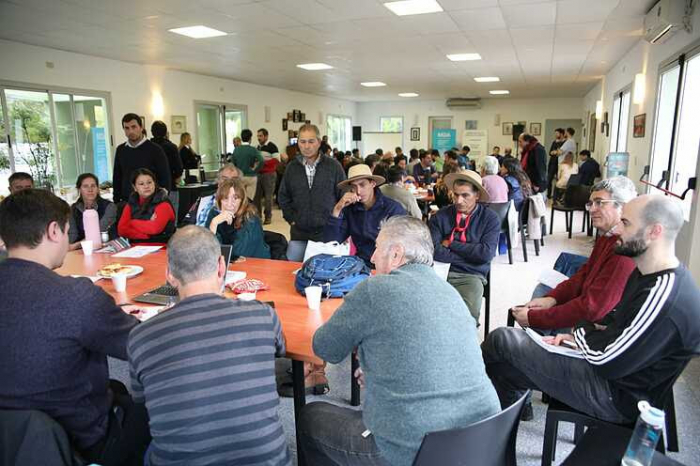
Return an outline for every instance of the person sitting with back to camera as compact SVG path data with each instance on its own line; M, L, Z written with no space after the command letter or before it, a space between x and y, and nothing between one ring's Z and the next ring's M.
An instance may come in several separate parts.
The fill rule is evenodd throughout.
M132 175L132 183L134 190L129 197L118 223L118 235L134 242L166 243L175 231L175 211L168 197L168 192L157 185L154 173L147 169L142 168L134 171Z
M262 225L254 207L249 203L243 183L239 179L223 180L219 185L215 198L215 204L210 211L205 226L216 236L220 243L232 246L232 255L236 257L253 257L267 259L271 258L269 246L265 243Z

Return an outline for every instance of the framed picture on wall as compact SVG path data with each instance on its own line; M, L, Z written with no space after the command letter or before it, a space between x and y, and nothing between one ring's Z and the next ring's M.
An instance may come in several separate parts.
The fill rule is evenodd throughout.
M478 120L466 120L465 123L465 130L477 130L478 122Z
M186 120L186 116L180 115L171 115L171 133L176 134L181 134L187 131Z
M291 112L287 112L287 120L293 120L293 113Z
M540 136L541 134L542 123L530 123L530 134L534 136Z
M504 122L502 125L502 135L512 135L513 127L513 123L511 122Z
M287 131L288 129L288 119L282 119L282 129L283 131Z
M419 141L420 139L420 127L412 127L410 130L410 140L413 141Z
M646 114L642 114L634 116L633 137L636 138L641 138L645 137L645 126Z
M311 120L305 120L304 123L308 125L311 124Z
M590 120L588 136L588 150L593 153L595 150L595 140L596 138L597 120L594 112L590 116Z

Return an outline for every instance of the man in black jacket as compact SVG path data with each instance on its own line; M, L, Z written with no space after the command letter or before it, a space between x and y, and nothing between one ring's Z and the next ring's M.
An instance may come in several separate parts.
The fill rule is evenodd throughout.
M547 155L545 149L534 136L524 133L519 136L518 142L521 149L521 163L524 170L530 179L533 189L535 193L546 193L547 185Z
M675 239L683 224L683 213L680 204L671 198L659 195L643 195L624 205L621 221L616 230L619 237L618 254L633 258L637 267L631 274L618 305L599 322L580 321L574 328L574 333L542 338L544 345L573 347L582 358L564 357L550 353L519 329L504 327L491 332L482 346L486 368L498 392L503 406L511 405L526 388L539 389L580 411L609 422L630 423L638 416L637 402L645 399L658 408L664 407L673 384L691 358L700 354L700 292L689 271L680 263L675 254Z
M591 153L587 150L582 150L579 154L579 180L582 185L593 185L596 178L601 177L600 166L598 162L595 159L591 158Z
M144 135L141 119L136 113L127 113L122 119L122 125L127 141L116 148L113 173L113 199L115 203L127 200L133 191L131 180L133 171L144 167L155 173L158 185L169 190L172 183L169 162L161 147L147 139Z
M160 146L163 150L168 160L171 176L171 184L163 187L169 190L170 199L177 213L178 210L178 202L179 198L177 194L177 186L183 173L183 165L179 153L178 147L167 138L167 126L164 122L157 120L152 124L151 129L152 137L151 141Z
M291 240L307 241L323 241L323 234L325 225L336 203L342 194L338 184L346 179L346 175L341 165L334 158L318 153L321 144L319 130L315 125L305 124L300 128L298 142L301 156L288 162L278 195L278 202L283 214L284 219L290 224L290 234Z
M559 150L564 143L564 128L557 128L555 131L555 139L552 141L549 152L547 196L551 197L555 184L554 179L557 175L558 167Z

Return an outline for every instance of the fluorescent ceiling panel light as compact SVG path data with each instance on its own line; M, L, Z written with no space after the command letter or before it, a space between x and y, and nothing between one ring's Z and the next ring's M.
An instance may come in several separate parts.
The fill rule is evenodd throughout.
M490 94L495 95L505 95L509 94L509 91L507 90L492 90L491 89Z
M228 33L200 25L197 26L185 27L172 29L168 30L171 32L182 35L192 38L197 39L224 36Z
M406 0L402 1L397 1L384 3L385 8L386 7L398 16L402 16L442 12L443 9L436 0Z
M476 53L464 53L460 54L450 54L446 55L447 58L452 61L468 61L481 60L481 58L480 54Z
M500 78L498 77L476 77L473 79L477 82L482 83L496 82L500 82Z
M382 82L362 82L361 85L365 87L381 87L386 86L386 84Z
M309 63L305 64L301 64L295 65L299 68L312 71L323 70L332 69L333 67L327 64L323 63Z
M403 97L416 97L420 95L417 93L409 92L407 93L399 93L398 96Z

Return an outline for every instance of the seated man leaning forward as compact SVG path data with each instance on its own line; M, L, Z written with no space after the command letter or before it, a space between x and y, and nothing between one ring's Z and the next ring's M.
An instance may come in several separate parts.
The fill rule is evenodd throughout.
M547 344L560 345L564 342L579 349L584 359L553 354L542 348L520 329L505 327L491 332L482 346L487 371L498 391L502 406L511 405L525 389L538 389L582 412L608 422L627 423L634 421L638 415L637 402L646 400L656 407L663 409L673 384L691 358L700 354L700 291L689 272L675 256L675 240L684 222L681 204L671 198L659 195L642 195L624 205L620 225L617 229L619 236L617 253L633 258L636 266L629 278L620 301L610 313L597 322L583 321L576 324L573 334L560 334L555 337L544 337Z
M336 204L327 222L324 232L324 240L343 242L350 236L357 250L357 256L363 259L371 267L371 258L375 248L375 241L379 232L381 221L387 218L400 215L406 215L406 211L399 203L383 194L378 186L386 181L383 177L373 175L368 165L359 164L350 168L347 180L337 183L340 189L350 186L350 191L344 194Z
M478 325L478 321L486 277L490 269L490 264L496 253L501 226L497 214L479 203L489 201L489 196L483 187L481 178L476 172L467 170L445 176L445 183L453 198L453 204L442 208L428 221L435 250L434 260L451 264L447 282L455 287L462 297Z
M340 363L357 348L364 374L357 374L367 390L363 412L322 402L311 403L302 410L298 427L302 450L309 465L354 465L363 464L402 466L412 465L425 433L466 426L499 412L498 398L485 373L481 358L476 327L463 301L453 287L441 280L432 269L433 246L428 228L419 220L408 216L391 217L383 223L372 258L378 274L361 283L347 295L343 304L328 321L315 332L312 349L320 357L332 363ZM415 299L417 289L432 290L421 298Z
M587 262L569 279L564 281L543 297L536 297L524 305L516 307L511 310L516 321L522 326L548 330L569 329L581 320L596 322L604 317L619 301L628 279L635 267L633 259L615 253L618 238L614 232L619 223L623 205L637 196L636 187L628 177L618 176L601 181L593 186L589 201L585 207L590 213L592 224L601 233Z
M145 403L149 413L153 439L147 455L151 466L167 464L189 465L222 464L291 465L290 455L277 411L279 403L274 372L275 356L285 354L285 345L278 316L271 307L258 301L228 300L221 295L227 264L221 254L219 243L214 235L202 227L188 226L179 230L168 242L167 281L177 287L181 301L171 308L135 328L129 336L128 349L132 388L135 399Z
M62 266L69 247L69 220L71 212L67 203L48 191L37 189L27 189L0 202L0 234L7 244L9 258L0 265L0 355L0 410L38 410L48 415L64 428L72 445L86 461L105 465L140 464L150 439L146 411L143 405L134 404L123 384L109 380L107 356L127 360L126 346L129 333L139 322L119 308L112 297L85 277L77 278L60 275L53 271Z

